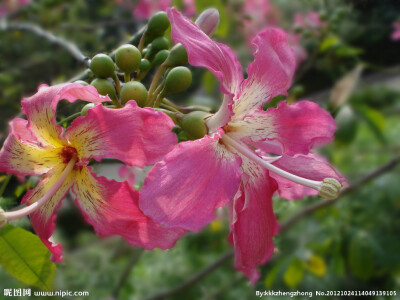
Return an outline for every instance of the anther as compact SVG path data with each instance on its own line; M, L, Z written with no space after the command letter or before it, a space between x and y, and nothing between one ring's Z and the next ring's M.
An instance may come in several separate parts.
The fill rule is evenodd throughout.
M333 200L337 198L339 196L342 186L336 179L332 178L325 178L322 183L321 186L318 191L320 196L324 198L329 200Z

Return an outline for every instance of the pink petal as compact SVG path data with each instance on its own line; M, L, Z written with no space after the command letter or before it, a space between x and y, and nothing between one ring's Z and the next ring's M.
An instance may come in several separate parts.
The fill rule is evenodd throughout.
M74 172L71 172L55 195L46 202L41 208L30 215L31 222L35 232L36 232L42 241L52 253L52 261L58 262L62 260L62 249L60 245L56 245L49 240L54 232L56 215L55 212L61 204L61 201L66 195L73 183ZM65 167L65 164L61 164L48 172L34 189L30 190L23 198L22 203L32 204L40 199L54 184L60 176Z
M158 247L158 248L167 249L172 247L180 236L184 234L184 230L178 229L167 229L162 227L143 214L138 206L138 192L131 188L127 182L118 182L101 177L96 176L88 167L81 167L76 173L76 183L72 188L77 197L76 203L80 208L87 222L93 226L97 234L101 236L118 235L122 236L131 244L135 246L140 246L149 250Z
M136 183L135 182L136 175L133 169L131 169L135 167L130 167L126 165L121 165L118 170L118 174L121 179L124 180L128 181L129 185L132 186Z
M268 101L275 96L281 94L286 94L289 87L290 87L295 68L295 60L293 51L289 45L286 33L279 29L275 28L271 28L263 31L257 35L253 42L256 49L254 53L254 62L248 68L248 77L243 84L243 90L239 98L235 101L233 111L237 116L255 109L261 109L264 102Z
M347 180L325 160L326 159L315 154L311 153L307 155L300 154L295 156L289 156L285 155L281 158L272 164L288 172L301 177L317 181L321 181L326 178L336 178L343 186ZM319 193L316 190L294 183L270 171L270 176L278 182L279 192L280 196L289 200L293 200L300 199L307 195L315 195Z
M246 158L242 157L243 164L242 167L244 172L241 187L241 192L235 200L233 216L233 221L231 225L231 241L234 245L235 253L235 267L246 275L254 285L260 275L257 269L258 265L263 264L269 259L273 252L273 236L277 233L278 227L272 205L272 196L277 188L276 182L268 176L268 172L263 169Z
M63 146L64 144L61 137L62 133L62 128L56 124L56 110L57 104L60 100L65 99L71 102L79 99L95 103L110 101L110 98L99 95L93 86L84 86L78 83L71 83L69 84L62 84L49 87L46 85L41 85L37 93L29 98L24 98L21 103L22 107L22 111L26 114L29 122L28 128L36 138L42 145Z
M213 125L211 131L213 131L226 124L229 119L231 112L229 108L232 104L233 99L240 91L240 85L243 79L241 70L241 66L232 50L223 44L212 41L198 26L183 16L174 8L167 11L171 24L171 35L173 40L177 43L182 43L187 51L190 64L194 66L205 67L215 75L221 83L221 90L229 97L225 97L224 101L219 112L209 119L217 119L211 122L218 125Z
M240 180L240 158L226 150L218 141L217 137L211 138L206 136L199 140L180 143L170 153L165 156L164 160L157 163L149 173L140 192L140 207L144 213L159 223L169 228L178 227L193 231L197 231L210 222L215 218L214 212L215 208L226 205L234 196L238 188Z
M232 50L230 48L223 44L212 41L199 27L176 10L176 8L166 10L171 23L171 35L173 40L177 43L182 43L185 47L188 53L189 63L194 66L204 67L211 71L221 82L222 86L221 87L224 93L235 95L239 90L243 77L242 78L241 66Z
M142 166L152 164L161 158L170 151L177 141L175 134L171 132L174 125L173 121L164 113L155 111L151 108L142 108L138 107L135 101L130 101L122 109L113 109L102 106L97 106L89 110L87 116L79 117L72 122L65 135L70 144L76 149L81 160L80 164L86 164L91 157L99 161L104 158L113 158L118 159L129 165Z
M276 153L276 146L273 147L274 151L271 151L271 144L281 145L282 153L293 155L298 153L307 154L312 147L322 145L328 143L333 140L336 125L334 120L329 113L321 108L315 103L308 101L299 101L291 105L287 105L286 102L280 102L277 108L271 108L266 111L258 110L244 116L229 123L230 129L229 135L242 139L246 142L250 143L264 151Z
M27 127L28 122L26 120L15 118L10 123L10 132L0 152L0 172L5 172L17 175L40 175L48 172L48 171L63 162L60 156L60 149L49 146L40 147L32 134Z

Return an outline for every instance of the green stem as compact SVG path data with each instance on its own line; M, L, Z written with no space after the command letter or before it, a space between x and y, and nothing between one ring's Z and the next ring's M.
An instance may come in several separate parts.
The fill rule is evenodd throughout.
M178 112L178 113L182 113L182 112L175 108L167 104L163 103L163 100L160 105L160 107L162 107L171 111Z
M120 81L117 75L115 73L112 79L114 80L116 87L117 94L120 95L121 85L120 86Z
M130 74L128 73L124 73L124 79L125 83L130 81Z
M152 106L153 94L156 88L157 84L159 80L163 74L167 67L163 64L157 69L157 70L154 76L149 89L148 96L149 94L148 100L146 104L146 106Z
M165 95L164 91L161 91L157 96L154 104L153 107L158 107L160 106L163 99Z
M57 121L57 125L61 125L64 124L64 123L74 119L80 116L81 116L81 112L80 112L73 114L58 122Z
M1 184L0 192L0 196L1 198L6 188L12 177L12 175L7 175L7 176L2 185Z

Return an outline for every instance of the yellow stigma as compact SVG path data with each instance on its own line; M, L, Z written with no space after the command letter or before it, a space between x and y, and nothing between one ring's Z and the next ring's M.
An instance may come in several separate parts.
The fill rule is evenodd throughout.
M320 196L324 198L329 200L333 200L337 198L339 196L342 186L336 179L332 178L325 178L323 181L321 186L318 191Z
M7 222L7 219L4 211L1 207L0 210L0 229L2 229Z

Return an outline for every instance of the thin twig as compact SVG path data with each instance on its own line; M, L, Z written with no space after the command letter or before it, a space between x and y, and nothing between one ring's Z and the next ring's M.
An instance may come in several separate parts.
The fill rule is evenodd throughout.
M51 33L36 25L28 23L21 23L12 22L8 23L4 23L6 24L0 28L5 31L16 30L27 31L47 40L52 43L56 44L61 47L67 51L79 62L83 64L88 67L89 65L89 58L82 53L76 45L62 38L58 37Z
M394 158L384 165L369 173L357 181L353 184L345 188L341 191L340 195L337 199L333 200L325 200L311 205L306 207L297 213L292 216L285 222L280 226L280 233L284 232L301 219L317 210L331 205L335 203L343 196L352 192L371 180L395 168L400 162L400 155Z
M174 288L167 290L161 291L145 299L148 300L161 300L179 293L189 288L203 278L211 273L217 269L233 257L234 252L231 250L224 254L217 260L196 274L191 277L186 281Z
M130 274L133 268L139 259L141 255L144 251L142 248L138 248L133 254L128 262L119 279L116 286L115 287L112 292L112 296L111 299L118 299L119 294L122 288L129 277Z

